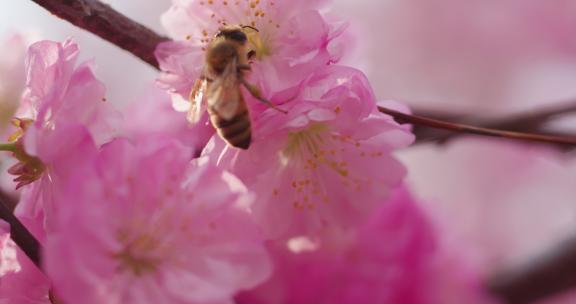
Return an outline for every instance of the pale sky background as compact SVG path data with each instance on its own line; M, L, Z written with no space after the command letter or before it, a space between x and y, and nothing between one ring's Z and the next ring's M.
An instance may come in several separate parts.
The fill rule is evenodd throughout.
M52 15L41 7L28 0L3 0L9 5L4 4L0 13L0 37L5 37L10 33L18 31L31 32L44 39L57 40L61 41L72 36L81 48L81 60L96 58L97 62L97 75L106 85L108 89L108 96L111 101L119 105L125 104L138 96L138 93L144 90L147 84L153 82L156 72L138 59L95 36L82 30L78 29L66 22ZM156 1L145 1L113 0L108 2L116 9L161 33L162 29L159 20L159 16L169 5L169 1L162 0Z

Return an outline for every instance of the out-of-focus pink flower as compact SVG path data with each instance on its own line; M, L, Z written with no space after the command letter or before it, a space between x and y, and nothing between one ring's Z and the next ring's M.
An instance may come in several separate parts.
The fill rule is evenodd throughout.
M262 304L267 303L297 303L301 304L314 303L409 303L413 304L446 303L486 303L477 278L473 272L465 272L462 264L455 263L447 268L448 263L440 263L444 260L435 231L423 213L406 193L397 193L392 200L381 206L368 222L352 235L342 236L343 246L336 248L324 247L322 242L316 243L306 238L294 238L285 243L277 242L271 248L276 268L272 278L253 290L242 293L237 297L238 303Z
M15 244L10 238L10 229L9 224L1 220L0 221L0 277L4 276L7 272L17 272L21 270L21 268L18 262L16 255L16 250L17 246Z
M138 100L133 102L126 108L123 111L124 116L123 125L121 129L124 136L128 138L136 140L139 138L168 138L177 139L184 144L194 148L196 155L200 152L210 138L214 133L214 129L208 124L199 124L192 126L184 119L181 114L174 110L171 104L170 95L165 91L155 87L151 87L147 91L145 95L141 96Z
M249 150L243 151L230 147L218 137L206 151L217 163L240 177L258 195L252 211L270 238L291 237L297 235L318 235L330 232L334 229L352 228L364 221L374 209L385 200L391 190L400 184L405 174L405 168L390 155L396 149L410 144L413 139L412 134L389 117L376 111L375 101L367 81L361 72L350 68L331 66L313 75L302 89L301 97L282 106L290 112L286 115L270 108L254 116L253 142Z
M501 140L468 138L452 142L442 148L415 147L409 151L404 151L399 155L409 169L408 181L423 199L423 205L448 237L474 255L482 270L488 273L522 262L572 235L576 226L576 207L573 199L576 195L575 181L576 162L564 153L545 147L506 142Z
M331 41L343 31L343 26L336 24L328 24L318 9L322 8L322 0L306 1L273 1L269 0L257 1L222 1L174 0L172 7L163 16L163 22L170 35L177 41L163 43L158 48L156 54L164 73L160 79L164 86L187 98L194 83L200 76L204 64L205 48L221 26L228 25L243 25L255 27L258 31L248 30L249 45L256 53L256 59L252 66L257 83L266 95L286 89L298 84L308 75L318 68L337 61L339 54L330 51Z
M90 61L76 67L76 60L80 51L77 45L69 39L62 43L47 41L41 41L34 44L29 49L26 61L27 82L20 112L26 117L35 120L28 133L55 130L62 124L80 124L87 128L97 144L105 143L113 136L119 119L119 115L106 100L104 84L95 78ZM34 147L25 147L28 153L36 156Z
M21 132L15 139L20 150L14 154L19 162L10 169L11 174L17 175L18 187L33 183L23 191L21 200L16 211L19 215L34 218L38 217L42 211L54 211L53 196L60 189L53 184L65 183L67 175L76 169L78 162L96 152L97 146L109 140L115 133L115 128L119 115L105 101L105 90L103 84L96 79L89 64L84 64L75 69L75 62L78 55L78 46L68 39L63 43L47 41L37 42L30 47L26 62L27 84L19 114L27 118L19 120Z
M48 297L49 283L46 277L42 273L17 246L10 238L9 228L8 224L0 220L0 303L5 304L17 303L20 304L50 304Z
M67 206L59 215L56 232L48 237L45 259L48 273L53 280L56 292L66 303L229 303L233 295L239 290L253 287L267 278L270 271L270 263L256 227L246 210L246 190L239 180L207 163L191 165L189 161L191 150L174 141L146 141L133 145L124 140L117 140L105 146L97 159L85 163L85 167L70 184L61 202Z
M474 115L501 113L526 109L530 106L572 98L576 93L573 84L576 78L576 21L574 17L576 6L573 1L557 0L544 1L534 0L440 0L422 1L414 0L380 1L338 1L336 11L348 14L358 28L359 41L363 47L355 64L362 62L370 79L379 79L374 85L378 97L409 101L411 105L434 109L443 108L454 111L466 111Z

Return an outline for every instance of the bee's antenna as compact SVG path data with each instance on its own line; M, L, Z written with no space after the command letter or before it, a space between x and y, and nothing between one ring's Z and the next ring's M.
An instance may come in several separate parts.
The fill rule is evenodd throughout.
M257 32L258 32L260 31L256 28L252 26L248 25L242 25L242 27L241 25L242 29L249 28Z

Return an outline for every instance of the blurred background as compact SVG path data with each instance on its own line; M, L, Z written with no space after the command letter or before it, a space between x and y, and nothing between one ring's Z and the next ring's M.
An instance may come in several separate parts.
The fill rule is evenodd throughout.
M353 49L342 62L363 70L371 81L378 98L402 101L419 110L445 111L464 117L495 117L557 104L576 101L576 0L335 0L330 13L350 23L349 31L356 37ZM552 244L576 232L576 162L573 153L546 146L474 137L462 137L442 145L427 144L411 147L397 154L409 168L408 183L446 235L446 243L465 247L487 273L499 267L520 262ZM126 53L90 34L77 29L45 11L31 1L9 0L0 11L0 40L5 40L15 33L28 33L28 37L58 40L73 36L82 48L82 59L97 58L97 75L108 86L108 99L122 108L135 101L154 80L156 71ZM117 10L161 33L160 14L170 6L170 0L143 1L107 0ZM557 129L576 131L575 120L568 117L552 125ZM1 57L17 50L9 44L3 46Z

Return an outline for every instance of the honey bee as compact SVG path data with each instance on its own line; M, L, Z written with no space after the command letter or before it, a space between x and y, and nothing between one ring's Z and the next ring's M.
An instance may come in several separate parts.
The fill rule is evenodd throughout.
M219 135L231 146L242 149L248 149L251 142L252 134L250 118L247 106L240 87L244 86L250 94L258 100L283 113L287 112L280 109L263 97L257 87L248 83L244 77L246 72L250 71L250 60L257 55L254 50L249 49L247 36L245 30L249 29L257 32L257 29L247 26L231 25L220 28L206 49L206 54L204 70L200 78L196 82L190 94L191 107L188 113L188 120L192 123L197 122L204 110L208 111L211 122Z

